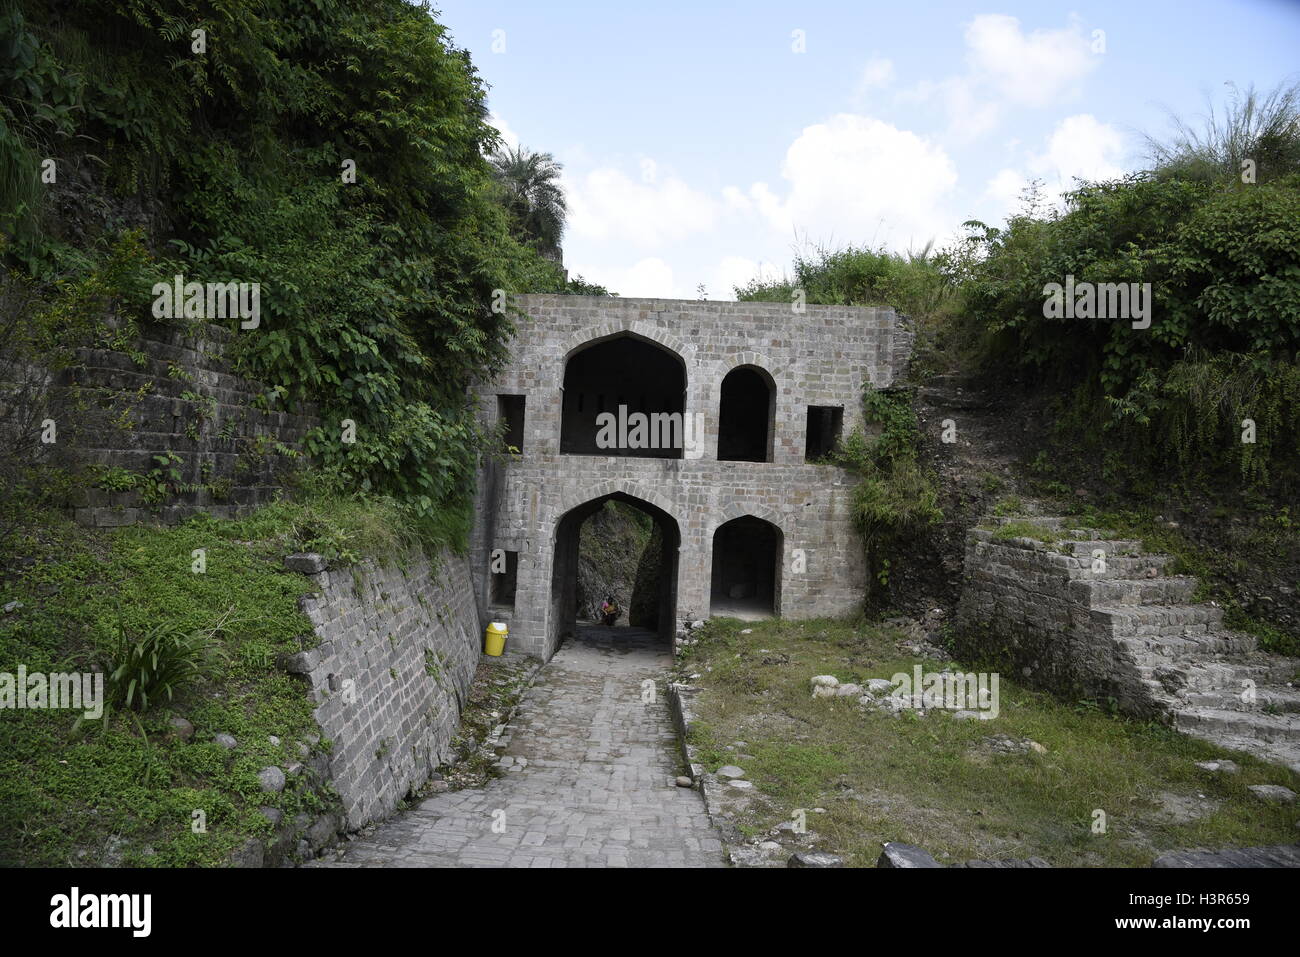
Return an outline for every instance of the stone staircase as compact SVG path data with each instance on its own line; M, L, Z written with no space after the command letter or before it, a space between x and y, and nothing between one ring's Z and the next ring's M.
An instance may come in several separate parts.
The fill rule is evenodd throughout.
M1134 668L1151 704L1179 730L1228 749L1244 751L1300 772L1300 660L1260 652L1255 637L1225 628L1221 607L1193 601L1197 578L1167 572L1174 559L1167 555L1143 553L1140 541L1118 539L1105 530L1071 528L1067 518L1032 516L992 519L998 525L1022 520L1057 532L1059 539L1046 547L1077 560L1051 565L1069 576L1068 592L1090 616L1092 636L1099 642L1109 638L1123 662ZM1105 565L1095 561L1100 552Z

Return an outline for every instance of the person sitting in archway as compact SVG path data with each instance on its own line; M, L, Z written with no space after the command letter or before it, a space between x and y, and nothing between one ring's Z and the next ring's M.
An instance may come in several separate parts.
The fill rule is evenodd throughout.
M606 597L600 608L601 614L601 621L604 626L614 626L619 614L619 608L613 596L611 595Z

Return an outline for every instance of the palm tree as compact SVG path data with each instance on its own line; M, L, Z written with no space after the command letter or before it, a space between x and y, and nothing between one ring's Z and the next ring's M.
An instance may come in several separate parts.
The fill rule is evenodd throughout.
M494 175L505 195L504 201L525 241L535 243L541 252L557 254L564 229L567 209L564 193L558 181L562 168L550 153L533 152L521 147L512 149L508 146L490 156Z

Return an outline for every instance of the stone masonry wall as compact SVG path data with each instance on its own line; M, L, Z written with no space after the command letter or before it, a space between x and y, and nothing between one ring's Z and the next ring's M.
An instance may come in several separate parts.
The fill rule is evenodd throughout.
M1012 669L1016 680L1054 693L1084 696L1103 701L1112 699L1127 713L1148 714L1158 710L1132 656L1095 617L1088 587L1090 556L1056 550L1050 545L1029 538L995 539L992 531L974 528L968 532L964 569L964 584L957 617L956 653L976 662ZM1111 562L1125 562L1125 557L1113 556Z
M478 663L481 631L465 558L445 551L434 560L413 561L408 567L370 565L315 571L316 593L302 598L301 606L312 622L320 644L285 661L285 668L304 677L317 704L315 714L323 737L331 741L330 774L343 802L348 831L388 816L408 793L422 785L433 770L450 756L450 745ZM294 556L308 573L324 564L314 556Z
M620 492L663 509L680 531L676 619L681 622L709 615L713 536L720 524L748 514L775 524L783 538L780 614L792 618L846 614L859 607L865 588L862 547L849 514L854 478L842 469L804 462L808 406L842 406L844 435L862 424L861 399L864 386L887 387L902 373L911 336L890 308L810 306L800 315L787 303L712 302L534 295L517 299L530 318L521 322L509 365L492 381L477 388L484 425L496 423L498 395L525 396L522 454L486 467L480 479L472 557L474 582L484 616L509 623L511 649L548 658L556 646L551 576L558 525L567 512L604 495ZM704 412L704 453L698 460L560 454L562 387L567 359L583 348L620 335L650 341L680 357L686 369L686 413ZM718 461L718 413L723 377L740 365L759 366L776 384L772 462ZM514 610L488 607L490 552L496 548L519 553ZM795 571L795 550L803 550L807 570Z
M309 429L318 424L310 407L288 410L272 399L267 385L234 374L226 355L234 335L222 327L201 323L186 328L158 325L145 327L126 352L103 349L83 349L73 381L63 383L106 396L115 396L130 409L126 427L101 426L79 439L78 459L143 475L159 467L154 457L168 452L177 454L183 487L158 502L146 501L140 490L110 491L100 488L83 489L72 499L73 517L82 524L114 527L148 519L173 524L200 512L229 518L272 500L282 488L284 474L294 465L293 459L277 452L277 445L296 450Z

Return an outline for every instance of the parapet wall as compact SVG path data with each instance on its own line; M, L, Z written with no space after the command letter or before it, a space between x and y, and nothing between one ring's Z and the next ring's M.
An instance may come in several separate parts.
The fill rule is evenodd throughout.
M413 561L407 567L366 565L312 573L317 592L301 599L301 606L312 622L320 645L285 662L286 669L303 676L317 705L315 715L323 737L330 741L330 775L344 805L347 830L355 830L392 813L403 798L426 782L431 772L447 760L478 661L481 631L465 558L445 551L435 558Z

